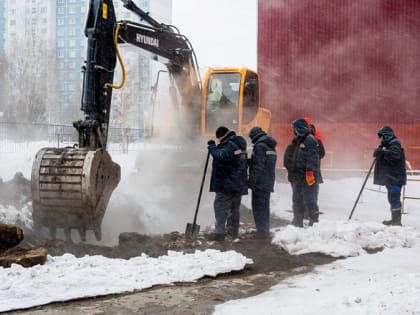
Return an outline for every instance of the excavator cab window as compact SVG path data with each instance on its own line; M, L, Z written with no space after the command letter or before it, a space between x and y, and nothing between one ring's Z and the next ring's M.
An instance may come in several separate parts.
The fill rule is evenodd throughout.
M235 130L237 129L238 119L238 106L240 87L240 73L213 73L209 79L207 89L206 112L206 127L207 131L212 132L222 125Z
M243 124L247 124L251 122L255 117L257 115L259 103L258 99L259 95L258 79L257 74L251 72L247 72L245 79L244 85L243 108Z

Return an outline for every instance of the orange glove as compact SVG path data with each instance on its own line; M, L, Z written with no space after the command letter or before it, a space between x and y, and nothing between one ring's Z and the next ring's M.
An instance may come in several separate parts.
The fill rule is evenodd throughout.
M312 186L316 182L313 171L306 171L306 181L309 186Z

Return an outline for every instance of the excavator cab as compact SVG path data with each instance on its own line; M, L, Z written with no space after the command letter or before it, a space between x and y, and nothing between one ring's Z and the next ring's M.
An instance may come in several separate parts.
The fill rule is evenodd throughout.
M259 96L259 78L257 73L247 68L209 68L206 72L203 85L203 90L201 120L201 129L203 135L213 135L215 130L222 125L234 130L240 135L246 134L253 126L258 125L264 130L268 131L271 119L271 112L261 107Z

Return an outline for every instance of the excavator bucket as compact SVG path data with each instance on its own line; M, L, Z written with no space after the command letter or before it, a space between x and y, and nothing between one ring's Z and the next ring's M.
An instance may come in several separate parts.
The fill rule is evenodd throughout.
M77 229L82 240L86 241L86 230L93 230L97 240L101 240L101 223L112 192L120 181L120 166L113 162L107 151L101 148L94 150L86 148L43 148L37 153L32 169L31 182L34 228L38 230L43 227L48 227L51 238L55 239L57 227L63 229L67 240L71 240L71 229Z

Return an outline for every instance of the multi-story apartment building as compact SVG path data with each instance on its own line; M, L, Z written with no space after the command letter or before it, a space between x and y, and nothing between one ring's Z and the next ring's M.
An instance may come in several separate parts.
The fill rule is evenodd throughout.
M84 61L86 52L86 39L84 35L84 30L89 0L0 0L4 5L4 34L5 50L12 57L14 50L29 49L34 53L38 50L40 59L47 60L48 66L44 69L38 69L40 77L48 78L48 89L55 93L54 100L49 100L47 106L49 122L58 123L70 123L73 119L81 116L80 107L82 88L82 78L81 67ZM154 80L153 75L161 65L152 63L149 55L145 56L139 49L126 49L122 47L124 60L127 64L129 79L127 85L122 91L115 92L115 108L124 103L125 111L123 117L114 116L113 123L117 125L129 128L138 128L144 125L144 112L149 110L150 102L150 90ZM134 0L139 7L148 12L156 19L165 23L171 23L172 0ZM118 0L114 0L117 18L135 21L139 21L138 17L123 7L123 3ZM118 65L115 80L119 80ZM48 51L53 51L53 58L49 57Z
M56 113L53 115L55 122L64 123L68 120L76 119L79 114L82 78L81 71L85 54L86 47L84 33L84 29L89 2L85 0L57 0L54 7L56 14L56 18L55 22L56 34L55 41L57 73L56 87L58 94L58 103L56 109Z
M89 0L57 0L56 9L56 48L57 54L59 106L61 112L56 115L59 120L68 119L76 113L80 115L79 106L81 97L82 81L81 67L86 53L86 39L84 35L84 29ZM111 126L127 128L142 128L145 124L144 122L150 107L150 92L153 78L152 74L158 65L153 65L150 60L150 56L146 56L136 49L120 47L127 69L127 82L122 90L114 91L114 95L111 108ZM139 7L148 12L157 19L163 22L169 23L171 19L172 6L172 0L133 0ZM124 8L122 2L118 0L113 1L117 20L129 20L138 22L139 18L130 11ZM119 80L119 67L117 64L115 77L115 81Z

